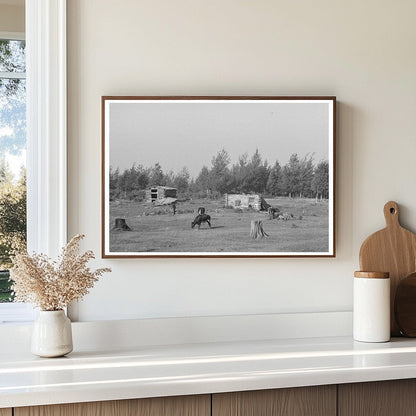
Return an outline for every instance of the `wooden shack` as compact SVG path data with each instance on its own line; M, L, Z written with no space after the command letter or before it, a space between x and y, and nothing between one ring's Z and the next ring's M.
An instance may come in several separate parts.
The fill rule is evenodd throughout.
M258 194L225 194L225 207L242 208L250 208L254 209L258 211L266 210L271 206Z
M153 186L155 187L151 187L146 190L146 201L149 202L154 202L167 198L177 198L177 189L172 187L162 186Z

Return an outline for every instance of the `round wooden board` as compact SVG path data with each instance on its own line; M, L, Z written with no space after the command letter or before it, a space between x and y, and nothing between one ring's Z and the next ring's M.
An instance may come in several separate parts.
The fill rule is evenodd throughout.
M405 278L401 280L397 287L394 306L395 318L397 324L402 334L408 337L416 337L416 272L409 275Z
M384 214L386 222L386 228L378 231L368 237L363 243L360 250L360 269L364 271L380 271L389 272L390 276L391 290L391 336L401 335L399 329L395 322L394 313L394 302L396 289L402 279L415 271L416 257L416 234L415 234L401 226L399 220L399 207L397 203L393 201L388 201L384 207Z

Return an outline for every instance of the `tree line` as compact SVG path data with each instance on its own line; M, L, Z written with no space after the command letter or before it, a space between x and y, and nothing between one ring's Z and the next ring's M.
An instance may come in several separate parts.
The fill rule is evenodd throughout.
M185 166L177 174L172 171L164 172L159 162L151 167L133 164L132 167L121 172L118 168L110 168L109 188L111 200L119 199L140 200L144 198L144 190L151 186L169 186L177 188L179 195L217 198L226 193L253 193L265 195L276 196L328 198L329 194L329 164L327 159L314 164L313 156L307 155L301 158L295 152L291 155L288 162L282 167L277 159L272 166L263 158L257 149L251 157L246 153L240 156L235 164L231 164L231 158L226 150L222 149L211 159L211 166L203 166L196 178L191 178L189 171Z

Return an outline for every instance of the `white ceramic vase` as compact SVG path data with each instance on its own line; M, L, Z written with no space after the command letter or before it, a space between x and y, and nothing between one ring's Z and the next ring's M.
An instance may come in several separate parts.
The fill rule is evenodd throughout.
M57 311L40 311L38 319L34 323L32 336L31 351L32 353L41 357L59 357L67 354L73 351L71 322L62 309Z

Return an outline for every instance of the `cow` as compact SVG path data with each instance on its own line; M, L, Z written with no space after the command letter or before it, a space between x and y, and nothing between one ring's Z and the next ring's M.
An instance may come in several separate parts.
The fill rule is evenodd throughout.
M198 214L192 222L191 227L192 228L194 228L196 224L197 225L199 230L200 226L203 222L207 222L210 228L211 228L211 222L210 224L211 219L210 215L204 214L199 214L199 216Z

